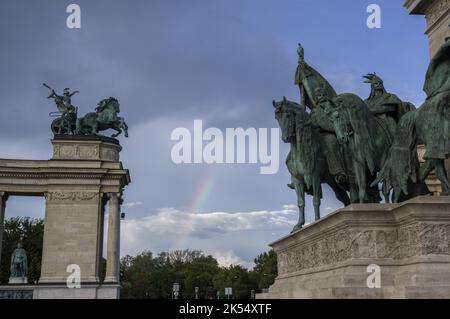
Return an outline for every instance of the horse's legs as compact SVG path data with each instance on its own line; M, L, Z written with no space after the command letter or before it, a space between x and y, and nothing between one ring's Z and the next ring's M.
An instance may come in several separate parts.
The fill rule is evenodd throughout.
M351 203L357 203L359 202L358 189L356 182L354 181L349 184L350 190L350 195Z
M329 180L328 185L331 187L335 194L336 198L344 204L344 206L346 206L350 205L351 202L347 193L342 187L340 187L333 177L330 177Z
M320 213L321 193L321 189L320 176L316 177L315 177L313 181L313 201L315 216L315 220L319 220L320 218Z
M74 134L75 133L77 135L82 134L81 129L81 118L78 118L76 121L76 125Z
M383 195L385 199L386 204L387 203L390 203L390 191L388 187L385 183L383 183L382 188Z
M363 203L365 202L366 194L366 185L367 187L366 179L365 170L363 166L358 164L355 160L354 165L354 170L356 179L356 183L358 190L358 195L359 203Z
M91 127L91 134L95 135L99 135L98 132L98 123L96 120L95 122Z
M123 131L119 128L113 127L112 129L116 131L118 133L113 134L112 137L115 137L119 136L122 132Z
M445 168L444 160L440 159L434 159L435 167L435 172L442 185L442 189L443 191L446 195L450 193L450 182L449 182Z
M121 128L123 129L125 137L128 137L128 126L123 118L122 120L121 118Z
M298 205L299 209L299 219L297 225L295 225L292 231L293 232L299 229L301 229L305 222L305 199L304 182L302 179L298 179L292 176L291 178L292 184L294 187L296 192Z

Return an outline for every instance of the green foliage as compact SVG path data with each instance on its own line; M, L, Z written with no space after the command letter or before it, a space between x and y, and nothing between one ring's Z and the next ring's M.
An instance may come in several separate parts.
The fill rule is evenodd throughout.
M155 299L172 299L172 289L173 283L178 282L180 286L179 298L195 299L195 287L199 287L198 298L203 299L216 298L218 291L220 298L225 298L224 291L227 286L233 288L233 298L240 298L245 299L251 297L251 289L260 292L262 288L268 288L273 282L277 274L277 267L276 254L272 251L259 255L255 260L255 268L249 271L241 266L235 265L228 267L219 267L217 260L211 256L205 256L201 251L193 250L176 250L178 251L164 252L156 256L147 250L136 256L124 256L121 261L121 280L122 284L121 297L125 299L137 298L142 299L150 298Z
M44 219L34 219L27 217L16 217L5 220L4 226L1 261L0 268L0 283L5 284L9 282L10 268L10 258L19 241L22 242L22 246L26 250L28 259L28 279L30 283L34 283L38 281L40 276L42 250L44 227Z
M178 282L181 286L180 297L189 298L194 298L194 287L199 286L199 298L206 298L210 296L213 291L212 278L217 273L219 268L216 260L211 256L205 256L199 251L184 250L182 251L173 251L168 253L164 252L155 257L151 252L146 251L134 257L129 255L122 258L121 262L122 286L121 294L122 298L137 298L168 299L172 298L172 287L173 283Z
M225 291L224 291L226 287L231 287L233 295L232 298L242 299L246 299L250 298L250 294L252 289L254 289L255 283L250 278L248 270L239 265L232 265L227 268L222 268L220 272L216 275L213 281L216 289L220 294L220 298L225 298Z
M254 260L255 264L254 269L249 271L241 266L219 267L217 260L211 256L205 256L200 250L178 250L169 252L163 252L155 256L149 250L135 256L125 255L121 260L121 280L122 286L121 297L127 299L172 299L172 284L178 282L181 288L179 298L195 299L195 287L199 287L198 298L203 299L217 298L217 291L221 298L225 298L224 291L226 287L233 287L233 298L251 298L251 289L260 292L262 288L268 288L273 282L277 274L277 263L276 254L272 251L262 253ZM8 283L10 271L10 258L19 241L27 252L29 269L28 274L29 282L33 283L39 281L40 273L44 227L44 220L25 217L16 217L5 220L0 271L0 284ZM106 260L101 260L101 278L105 276Z
M202 299L213 298L215 297L215 290L213 284L213 279L215 275L219 272L219 267L217 261L211 256L202 256L198 257L190 263L186 265L185 270L185 274L184 279L185 289L184 296L188 298L195 298L195 287L199 287L198 298Z
M251 277L252 275L253 280L257 282L258 292L261 292L262 289L267 288L272 285L277 275L277 258L276 253L272 250L268 251L270 252L265 252L261 254L256 258L254 260L255 266L251 272Z

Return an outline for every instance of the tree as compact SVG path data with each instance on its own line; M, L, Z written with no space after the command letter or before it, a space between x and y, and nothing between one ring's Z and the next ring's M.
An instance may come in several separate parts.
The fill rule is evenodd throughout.
M8 283L10 274L10 259L13 252L16 248L18 242L21 242L24 249L26 250L28 259L28 279L29 283L34 283L38 281L40 276L44 226L44 219L35 219L28 217L16 217L5 220L4 227L2 247L2 252L0 268L0 283L4 284Z
M121 276L122 288L121 292L122 298L128 299L133 298L144 299L149 297L150 292L152 285L151 275L155 268L152 253L148 251L145 251L134 257L127 255L121 259Z
M204 299L215 298L215 291L213 283L213 278L219 271L218 261L211 256L198 256L185 266L184 273L184 292L183 296L186 298L195 298L195 287L199 287L198 294L198 299Z
M218 290L221 298L225 298L224 288L229 287L233 288L233 298L240 298L245 299L251 297L251 290L266 288L272 283L277 274L276 255L273 251L259 255L255 260L255 267L251 272L239 265L233 265L229 267L219 267L217 260L211 256L206 256L199 250L177 250L168 252L162 252L155 257L151 252L146 251L136 256L126 256L121 259L121 279L122 287L121 294L122 298L157 299L167 299L172 298L172 287L175 282L180 284L179 298L195 299L195 287L199 287L198 295L199 299L210 298L215 298Z
M262 289L267 288L272 285L277 275L277 257L276 253L272 250L268 251L270 252L265 252L257 256L254 260L255 266L251 272L251 276L257 283L257 288L260 293Z
M205 256L201 251L195 250L178 250L169 252L163 252L154 258L151 252L146 251L134 257L128 255L122 258L121 263L122 298L138 298L167 299L172 298L172 287L175 282L179 283L181 288L179 298L195 298L195 287L199 287L199 298L207 298L214 295L214 291L212 279L219 270L217 261L211 256Z
M251 297L251 291L255 283L251 279L249 275L248 270L239 265L232 265L226 268L221 268L221 271L215 276L213 280L214 284L214 288L219 292L221 298L226 298L224 288L231 287L233 291L233 298L242 299L247 299Z

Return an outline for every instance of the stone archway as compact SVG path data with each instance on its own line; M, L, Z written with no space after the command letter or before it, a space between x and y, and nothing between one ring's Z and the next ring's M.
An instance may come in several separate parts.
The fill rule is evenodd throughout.
M116 139L103 137L57 136L52 141L54 154L50 160L28 160L0 159L0 257L5 209L9 195L32 195L45 196L45 220L41 275L38 286L31 286L34 298L119 298L120 235L120 207L122 200L123 188L131 182L128 170L124 169L119 159L121 147ZM102 256L105 205L109 205L109 215L107 241L107 265L105 280L100 282L100 263ZM68 265L79 265L81 289L68 289L66 280L70 274L67 270Z

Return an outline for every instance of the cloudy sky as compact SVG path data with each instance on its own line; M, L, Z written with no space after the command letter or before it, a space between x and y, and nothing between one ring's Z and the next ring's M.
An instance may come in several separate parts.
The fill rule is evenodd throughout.
M124 148L120 158L131 173L132 182L125 191L127 220L122 222L122 254L135 254L145 249L155 252L171 249L201 249L217 257L224 264L238 262L248 266L257 254L268 249L267 244L289 232L297 217L295 193L286 187L290 177L283 163L288 150L286 144L280 147L280 170L276 175L259 174L260 164L173 164L170 154L175 142L170 140L171 132L178 127L193 128L194 119L202 119L204 127L233 128L277 128L271 101L284 95L293 100L299 100L298 89L292 84L297 61L296 49L298 41L303 44L307 61L327 78L338 92L353 92L363 97L369 95L369 87L362 83L361 75L375 71L384 78L387 89L405 100L420 104L425 97L421 89L429 57L423 16L408 16L402 0L313 0L131 0L127 1L85 0L1 0L0 8L0 158L48 159L51 154L48 113L55 109L42 82L46 82L60 91L66 86L81 91L72 100L82 113L91 112L99 100L111 96L119 98L122 114L130 127L130 138L119 138ZM44 199L13 198L8 203L7 216L44 216ZM371 30L366 27L367 5L376 2L382 8L382 29ZM66 8L72 2L81 6L81 29L68 29ZM323 215L340 206L326 186L322 206ZM312 219L311 198L308 198L307 221Z

